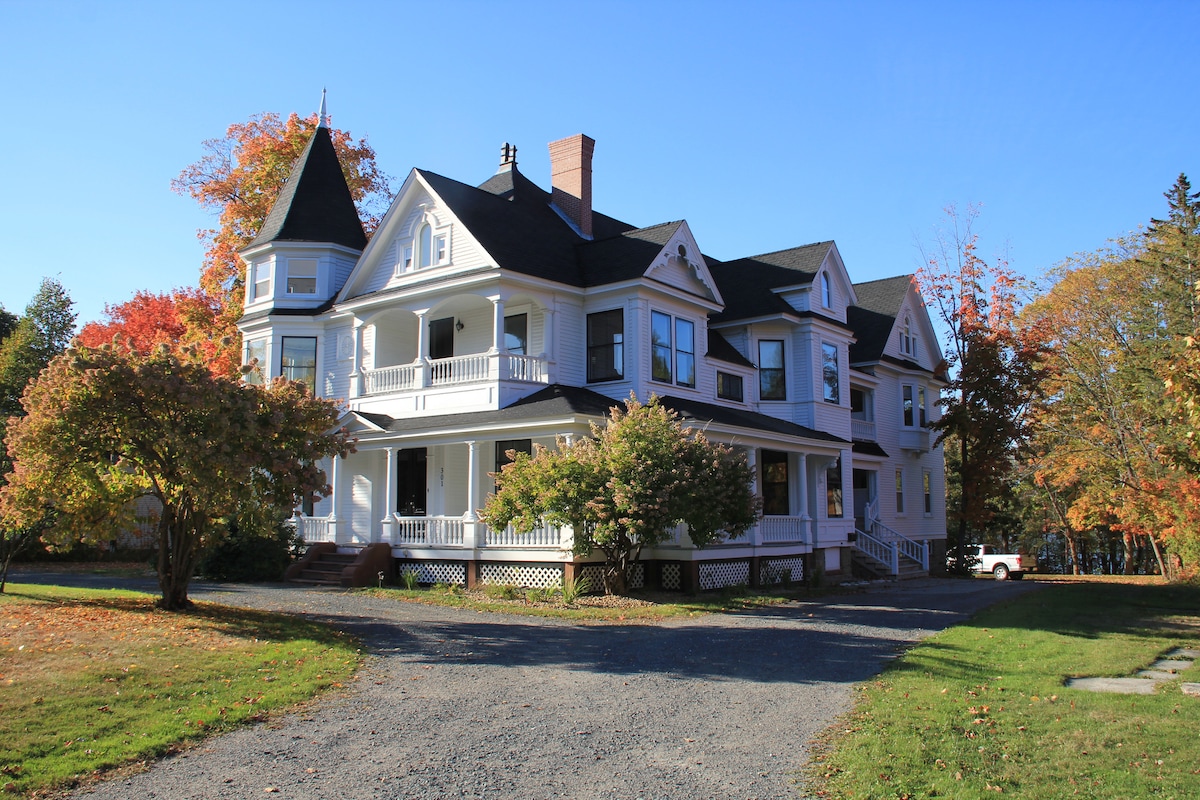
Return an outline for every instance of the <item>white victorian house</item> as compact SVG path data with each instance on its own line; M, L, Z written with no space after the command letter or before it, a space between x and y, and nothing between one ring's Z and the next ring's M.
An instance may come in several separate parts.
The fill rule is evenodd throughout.
M850 574L852 567L884 575L920 573L943 561L945 532L943 460L927 426L937 416L940 352L924 305L909 276L855 285L832 241L722 263L706 255L685 220L639 228L592 210L592 139L579 134L550 144L552 189L546 192L518 171L515 148L505 144L497 173L476 187L417 168L409 174L371 240L365 238L323 119L256 240L241 252L249 267L242 330L247 364L257 359L256 380L284 375L344 404L358 452L325 466L333 491L297 516L311 549L307 576L331 569L345 581L374 582L376 571L416 570L424 582L551 585L589 568L570 553L570 532L548 527L528 533L490 529L477 518L507 452L580 436L631 392L643 400L653 394L715 440L743 449L754 466L764 514L757 526L735 540L697 550L684 534L644 554L631 583L683 590Z

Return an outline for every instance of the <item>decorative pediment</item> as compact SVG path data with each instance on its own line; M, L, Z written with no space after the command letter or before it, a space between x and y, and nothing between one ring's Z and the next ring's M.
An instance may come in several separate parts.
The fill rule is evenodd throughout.
M678 226L645 272L645 276L687 293L705 298L721 305L725 304L714 279L687 224L684 220Z

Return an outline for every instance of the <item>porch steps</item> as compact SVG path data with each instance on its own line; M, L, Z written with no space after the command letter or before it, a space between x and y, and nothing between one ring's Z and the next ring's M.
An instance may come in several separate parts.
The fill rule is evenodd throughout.
M864 573L873 577L900 581L917 579L929 577L929 573L918 564L909 559L901 557L899 561L899 575L891 576L889 566L861 550L855 549L852 553L852 564L855 572Z
M354 553L321 552L301 570L297 576L289 578L289 582L320 585L340 586L343 572L345 568L354 564L358 556Z

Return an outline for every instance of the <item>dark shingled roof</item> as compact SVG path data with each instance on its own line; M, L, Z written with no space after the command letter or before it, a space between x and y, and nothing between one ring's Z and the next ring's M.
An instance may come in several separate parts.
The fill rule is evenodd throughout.
M679 413L682 417L734 426L771 433L842 444L848 444L847 440L833 435L761 413L726 407L685 398L671 397L661 397L661 402L664 406Z
M425 170L416 170L498 264L501 268L574 286L586 286L576 248L585 242L550 205L550 195L524 176L515 167L494 176L477 188ZM593 216L593 230L597 238L617 236L633 228L629 225L596 212Z
M913 275L903 275L853 285L859 303L847 309L847 321L855 334L857 341L850 349L849 357L852 364L876 362L880 360L894 326L897 316L913 280Z
M709 327L707 357L745 367L756 368L756 366L733 347L721 333Z
M709 261L709 266L726 302L725 310L712 318L716 323L783 313L798 313L785 300L771 290L789 286L802 285L811 282L833 245L832 240L727 262Z
M880 445L874 442L855 440L852 447L854 453L877 456L886 458L887 454Z
M578 244L578 256L585 286L596 286L634 279L642 276L670 239L680 228L683 222L673 221L646 228L630 230L610 238Z
M338 160L329 130L324 127L318 127L293 167L291 174L255 239L251 242L250 247L276 241L299 241L337 244L361 251L365 248L367 240Z

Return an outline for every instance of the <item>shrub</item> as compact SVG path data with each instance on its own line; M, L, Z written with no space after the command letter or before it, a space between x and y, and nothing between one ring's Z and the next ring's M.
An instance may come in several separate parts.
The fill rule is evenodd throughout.
M266 529L252 524L241 526L230 522L228 534L219 542L207 550L197 566L197 574L213 580L251 582L280 580L289 564L304 548L294 526L285 519L277 519L272 527Z

